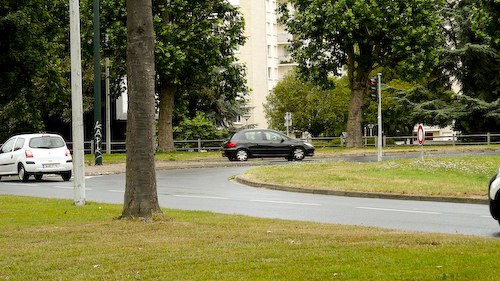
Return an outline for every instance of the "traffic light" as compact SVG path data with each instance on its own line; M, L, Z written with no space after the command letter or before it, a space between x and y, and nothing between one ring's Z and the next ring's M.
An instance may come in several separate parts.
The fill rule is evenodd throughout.
M377 77L373 77L369 79L370 89L370 97L372 101L376 101L378 100L378 96L377 91L378 93L377 84Z

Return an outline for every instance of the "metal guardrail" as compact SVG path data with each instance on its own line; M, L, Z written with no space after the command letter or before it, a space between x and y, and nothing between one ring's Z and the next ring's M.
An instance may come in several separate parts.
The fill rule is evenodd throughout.
M464 145L485 145L500 144L500 133L485 133L481 134L473 134L446 136L426 136L423 146L451 145L449 146ZM179 140L173 141L177 151L186 151L195 152L220 150L224 140L204 140L199 139L195 140ZM398 146L418 146L417 135L413 136L383 136L383 147ZM346 143L345 137L314 137L303 139L313 143L316 147L344 147ZM121 141L119 142L111 142L111 153L126 153L126 142ZM363 143L365 147L376 146L377 136L363 136ZM84 141L84 153L89 154L93 154L94 148L94 141ZM102 147L103 153L107 147L107 142L103 142ZM71 150L72 142L66 143Z
M220 150L222 144L225 140L203 140L199 139L197 140L175 140L174 144L177 151L186 151L195 152ZM119 142L110 142L111 148L111 153L126 153L126 141L121 141ZM84 141L84 154L93 154L94 148L94 140ZM107 147L107 142L102 142L102 151L105 152ZM68 149L72 149L72 142L67 142Z

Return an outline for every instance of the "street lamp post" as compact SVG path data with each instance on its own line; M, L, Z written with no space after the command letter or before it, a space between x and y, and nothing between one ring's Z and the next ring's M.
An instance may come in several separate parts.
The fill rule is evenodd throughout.
M245 114L242 116L245 120L245 127L249 128L248 127L248 119L252 116L249 114Z

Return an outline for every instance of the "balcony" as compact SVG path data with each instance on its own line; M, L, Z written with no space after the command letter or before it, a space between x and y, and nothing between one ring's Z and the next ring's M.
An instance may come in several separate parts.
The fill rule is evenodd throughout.
M282 33L278 34L278 44L287 44L292 41L293 41L293 35L288 33Z

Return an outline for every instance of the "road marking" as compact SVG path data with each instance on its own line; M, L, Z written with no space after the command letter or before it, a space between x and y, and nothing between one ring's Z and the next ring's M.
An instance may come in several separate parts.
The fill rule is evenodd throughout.
M172 196L179 197L194 198L211 199L230 200L228 199L230 198L222 197L206 196L202 196L186 195L174 195Z
M420 211L410 210L392 209L379 208L365 207L355 207L358 209L374 210L385 211L398 212L411 213L430 214L440 215L443 213L436 212Z
M317 206L321 206L321 204L313 203L294 202L281 201L263 200L249 200L252 202L273 203L284 204L301 205Z
M74 186L54 186L55 188L64 189L74 189ZM94 190L91 188L85 188L85 190Z
M36 184L20 183L6 183L6 185L19 186L26 186L37 187L40 185Z

